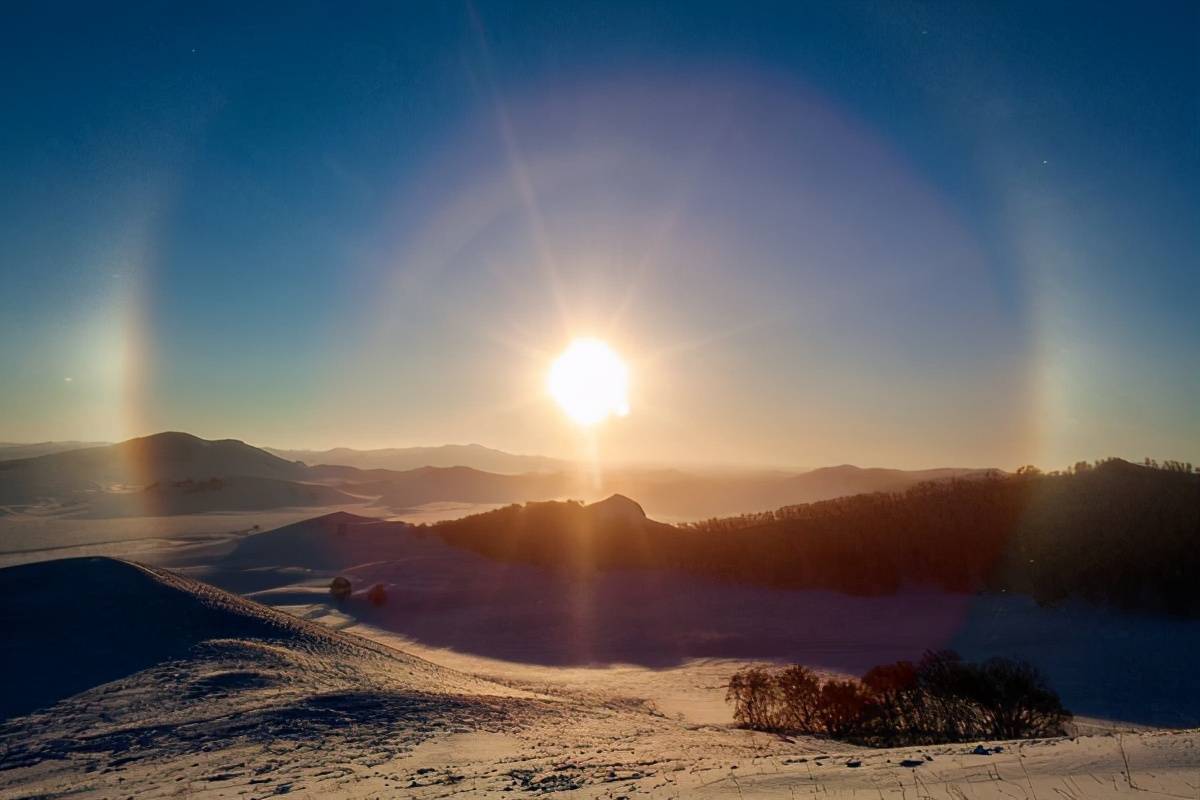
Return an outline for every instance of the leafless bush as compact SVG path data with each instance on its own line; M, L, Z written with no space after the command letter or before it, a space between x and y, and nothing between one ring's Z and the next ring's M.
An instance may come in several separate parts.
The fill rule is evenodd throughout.
M743 727L773 732L827 736L877 746L889 746L989 739L1010 739L1062 735L1071 716L1037 670L1028 663L996 658L980 663L965 662L950 651L928 653L918 664L903 661L871 668L861 679L820 679L810 669L797 665L776 672L754 667L736 673L730 680L727 701L733 703L735 720Z

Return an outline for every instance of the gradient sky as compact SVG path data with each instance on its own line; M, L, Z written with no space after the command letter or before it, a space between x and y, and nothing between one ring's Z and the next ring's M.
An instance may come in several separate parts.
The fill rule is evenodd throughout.
M113 439L170 429L284 447L391 446L472 441L516 451L573 456L584 443L543 389L548 362L575 334L604 337L632 363L632 414L597 431L606 458L683 463L1055 466L1110 455L1200 460L1200 5L1193 3L435 3L269 6L148 4L8 7L0 37L0 187L0 440Z

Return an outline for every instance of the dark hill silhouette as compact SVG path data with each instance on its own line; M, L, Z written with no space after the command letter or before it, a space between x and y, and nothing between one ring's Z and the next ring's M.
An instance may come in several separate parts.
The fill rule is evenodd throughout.
M891 594L910 584L958 592L985 590L1023 592L1048 603L1074 597L1126 609L1200 616L1200 596L1192 586L1200 564L1200 474L1151 468L1114 460L1093 466L1081 465L1068 474L1022 474L920 484L901 493L866 494L675 527L628 515L613 522L596 511L606 503L586 506L576 503L531 503L437 524L431 528L449 542L498 559L578 570L609 568L671 569L721 580L771 587L831 590L863 595Z
M53 496L72 491L80 491L110 485L146 486L157 481L176 481L238 476L302 481L308 475L306 466L284 460L236 440L207 441L186 433L166 432L110 445L49 454L31 458L0 462L0 497L10 502L20 502L30 494Z
M565 569L573 573L583 573L605 568L628 566L652 566L656 559L652 555L684 544L687 531L648 519L637 503L619 494L589 506L575 501L534 502L510 506L487 513L436 524L432 529L446 542L495 558Z
M0 461L0 505L26 505L48 500L71 504L82 514L97 517L150 516L226 511L247 511L299 506L323 506L365 502L369 499L320 482L330 482L328 472L281 459L237 440L208 441L185 433L167 432L106 446L85 448L24 459ZM337 477L359 477L354 473Z
M252 510L298 505L327 505L377 499L379 504L398 509L439 501L494 503L565 496L578 484L574 476L555 474L501 475L464 467L424 467L403 472L334 465L310 466L281 458L237 440L208 441L185 433L168 432L107 445L0 462L0 505L32 504L42 499L87 503L93 515L120 516L139 513L188 513L217 510ZM113 488L143 490L130 493L102 494Z
M1044 475L1034 471L982 480L923 484L900 494L863 495L695 524L690 528L713 538L712 556L725 565L712 568L730 575L749 575L766 584L829 588L866 594L888 593L905 584L925 584L955 591L996 590L1023 592L1049 603L1074 596L1123 608L1200 616L1200 600L1188 582L1200 567L1200 476L1181 464L1162 469L1112 459L1092 465L1082 462L1066 473ZM751 550L769 550L777 558L755 565L732 544Z
M623 495L615 494L606 499L585 507L591 517L609 523L632 524L640 524L647 519L643 507L635 501Z
M740 470L689 472L667 469L613 469L605 473L603 485L596 487L591 476L571 468L555 472L497 473L466 466L425 466L403 471L332 464L309 465L287 460L237 440L208 441L185 433L167 432L106 446L84 448L0 462L0 506L23 506L49 502L73 504L93 516L267 509L298 505L320 506L369 499L398 513L423 504L442 501L495 504L579 497L593 499L615 493L637 498L652 514L688 519L761 510L864 491L896 491L926 480L986 474L983 470L946 469L914 472L841 466L801 474ZM464 449L418 448L405 453L498 453L472 445ZM155 487L143 496L115 495L148 488ZM526 463L507 460L507 468ZM310 488L312 484L324 484L332 489Z

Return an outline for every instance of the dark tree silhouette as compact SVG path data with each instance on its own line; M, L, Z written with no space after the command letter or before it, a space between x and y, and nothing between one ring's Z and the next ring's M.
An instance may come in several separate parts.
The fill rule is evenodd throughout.
M623 522L597 523L578 502L529 503L434 525L431 530L449 542L500 560L529 563L572 572L611 568L673 569L720 580L775 587L824 589L863 595L893 594L901 585L921 585L955 592L1004 591L1026 593L1047 604L1073 597L1130 610L1200 616L1200 596L1193 577L1200 572L1200 476L1179 461L1166 468L1146 467L1112 459L1061 473L1044 474L1028 466L1014 474L923 484L899 494L866 494L677 526L650 523L652 530Z
M1029 664L996 657L982 663L964 662L951 651L928 653L917 665L904 661L872 668L860 679L830 679L823 681L802 665L774 671L754 667L735 673L730 682L726 700L734 705L734 718L741 726L765 731L826 736L874 746L892 746L980 740L1030 738L1063 735L1071 716L1035 668Z
M350 582L346 577L338 576L331 581L330 588L330 594L336 601L341 602L347 599L352 594L352 587Z

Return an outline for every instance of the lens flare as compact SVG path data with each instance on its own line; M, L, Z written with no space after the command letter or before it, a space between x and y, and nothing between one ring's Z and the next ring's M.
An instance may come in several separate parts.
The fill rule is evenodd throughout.
M628 391L628 369L616 352L606 342L593 338L581 338L573 341L551 366L547 381L548 392L572 420L583 426L595 425L612 415L623 416L629 414Z

